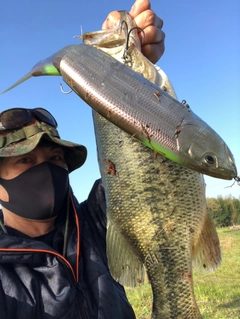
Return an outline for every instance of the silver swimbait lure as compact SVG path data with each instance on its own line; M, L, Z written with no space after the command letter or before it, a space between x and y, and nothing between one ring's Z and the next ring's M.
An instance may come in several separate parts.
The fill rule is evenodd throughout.
M25 76L3 93L33 76L46 75L61 75L65 82L87 103L100 114L117 126L139 140L145 145L175 162L186 167L211 176L224 179L236 178L237 172L232 153L219 135L193 112L186 103L181 103L158 86L109 55L94 47L84 44L67 46L47 59L41 61Z
M55 64L66 83L87 103L100 114L119 127L142 142L146 146L179 164L211 176L226 179L233 179L237 174L232 154L223 140L185 104L179 102L157 86L110 56L92 47L84 45L75 46L65 53L61 60Z

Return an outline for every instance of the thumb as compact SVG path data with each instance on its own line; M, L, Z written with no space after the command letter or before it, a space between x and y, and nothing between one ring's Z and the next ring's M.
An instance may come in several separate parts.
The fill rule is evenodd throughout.
M136 0L131 9L129 12L130 15L134 18L142 12L151 8L151 5L149 0Z

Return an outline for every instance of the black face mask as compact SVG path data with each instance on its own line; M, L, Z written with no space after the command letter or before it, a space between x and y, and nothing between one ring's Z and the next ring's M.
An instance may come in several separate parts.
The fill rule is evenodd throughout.
M7 202L0 200L1 205L15 214L28 219L40 220L50 218L56 216L60 211L68 193L69 188L68 171L63 168L48 162L44 162L29 169L13 179L7 180L0 178L0 183L6 190L9 196L9 201Z

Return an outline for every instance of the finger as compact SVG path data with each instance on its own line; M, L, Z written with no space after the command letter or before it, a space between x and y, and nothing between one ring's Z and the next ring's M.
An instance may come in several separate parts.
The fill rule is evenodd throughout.
M109 13L106 19L102 25L102 29L106 29L118 27L120 22L120 13L117 11L111 11L113 12Z
M150 6L150 1L148 0L136 0L131 9L129 13L130 13L130 15L134 18L140 14L142 12L146 10L150 9L151 5Z
M160 58L163 54L165 49L164 42L165 37L165 33L161 30L155 27L151 26L144 30L144 37L141 49L142 53L153 63L156 63Z
M152 10L147 10L141 13L134 19L138 27L142 28L143 30L149 26L154 26L160 29L163 27L163 20L156 15Z
M160 29L157 28L153 26L150 26L144 29L144 35L142 38L142 45L151 44L151 43L155 44L157 43L164 42L165 37L165 33Z
M165 49L164 44L164 42L160 43L152 44L149 44L142 46L142 53L154 64L158 61L163 54Z

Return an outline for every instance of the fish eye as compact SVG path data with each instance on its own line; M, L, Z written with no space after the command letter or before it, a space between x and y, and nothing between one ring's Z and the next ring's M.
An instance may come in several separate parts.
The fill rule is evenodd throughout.
M206 155L205 158L205 162L212 165L215 164L216 160L214 156L210 155Z

